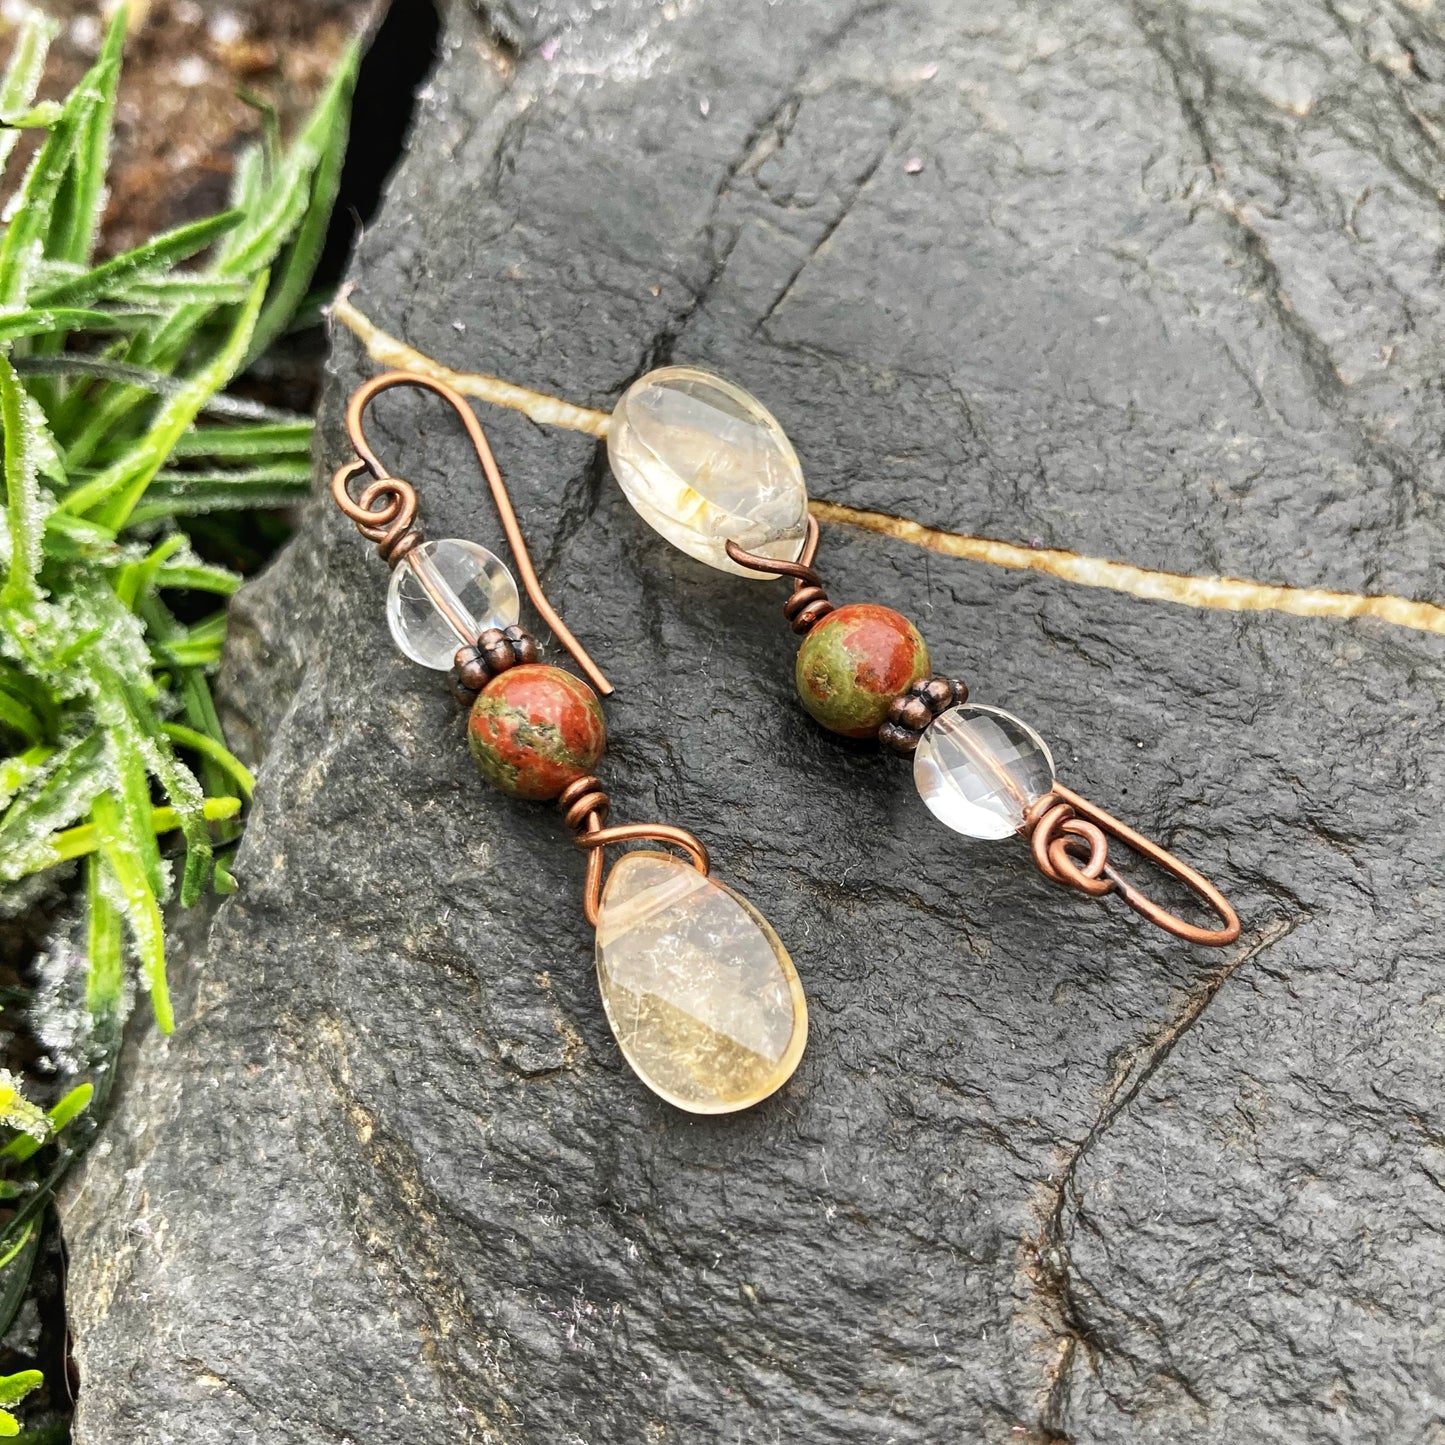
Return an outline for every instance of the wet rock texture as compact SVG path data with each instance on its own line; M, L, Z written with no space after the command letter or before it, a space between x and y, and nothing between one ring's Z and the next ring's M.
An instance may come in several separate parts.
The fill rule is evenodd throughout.
M1040 727L1067 780L1209 866L1246 920L1240 948L1197 952L1045 883L1013 844L968 844L928 818L901 763L821 732L796 705L780 587L725 577L669 550L627 508L591 438L485 417L559 608L614 677L605 776L617 817L690 823L787 943L811 997L810 1050L784 1092L749 1115L694 1121L649 1097L626 1072L600 1012L579 898L584 866L552 812L483 789L444 685L397 655L383 624L384 567L324 503L288 555L242 599L226 684L237 731L267 761L232 898L187 966L175 1038L141 1037L109 1139L69 1198L72 1308L82 1380L78 1441L820 1442L1445 1440L1445 1253L1439 637L1389 625L1192 609L951 560L865 532L826 527L822 557L832 596L898 607L921 625L937 665ZM762 396L790 433L817 496L957 530L1188 572L1440 599L1445 22L1429 3L886 1L542 4L449 16L447 47L402 168L353 268L359 308L430 355L604 408L644 369L676 360L711 365ZM390 396L380 406L377 447L420 488L432 535L495 535L463 438L439 408ZM339 461L340 402L371 364L338 335L319 468Z

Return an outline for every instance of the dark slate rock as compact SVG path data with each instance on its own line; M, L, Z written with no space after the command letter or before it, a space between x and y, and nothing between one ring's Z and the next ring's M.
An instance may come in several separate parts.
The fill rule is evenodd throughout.
M397 656L383 627L384 568L324 501L281 562L242 597L226 680L232 715L266 763L232 898L182 970L177 1035L137 1040L117 1118L67 1204L81 1393L77 1441L804 1441L1353 1442L1445 1439L1441 901L1441 638L1385 624L1199 610L947 559L861 531L827 527L823 560L834 595L900 606L923 625L939 662L1052 738L1063 777L1209 866L1246 921L1239 949L1195 951L1042 882L1016 845L970 845L932 824L898 763L820 734L794 703L779 588L736 581L674 554L626 507L591 439L485 415L558 605L618 682L607 776L619 817L691 823L791 946L814 1006L810 1050L788 1090L748 1116L699 1122L652 1100L626 1072L599 1011L578 897L583 865L550 809L508 802L478 785L443 685ZM1164 568L1429 599L1445 594L1440 506L1445 34L1427 5L1222 4L624 3L457 12L405 162L354 266L356 305L428 354L602 408L649 366L697 360L740 380L777 410L818 496L949 528ZM495 535L459 429L422 400L386 399L377 445L422 491L432 534ZM372 367L346 333L337 336L318 471L339 462L342 399Z

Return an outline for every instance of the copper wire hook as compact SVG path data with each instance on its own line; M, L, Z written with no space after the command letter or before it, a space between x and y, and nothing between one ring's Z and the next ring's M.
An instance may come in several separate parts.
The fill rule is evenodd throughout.
M583 903L584 915L595 928L599 924L604 868L604 849L612 844L636 840L647 840L664 843L684 849L697 872L706 876L711 868L707 848L693 834L675 826L658 823L605 826L611 805L597 778L589 775L573 781L560 794L557 804L568 826L576 831L575 845L588 853Z
M415 528L416 492L409 484L391 476L367 441L363 425L366 408L376 396L390 389L407 386L433 392L449 403L463 422L487 480L493 503L522 583L533 606L600 695L610 695L615 689L549 602L541 586L505 484L481 424L465 397L444 383L418 374L396 371L371 378L355 390L346 409L346 428L359 461L340 468L333 478L332 491L337 504L377 546L390 565L398 565L421 540ZM349 484L365 470L374 479L353 499ZM456 621L418 571L419 580L456 629Z
M1057 782L1049 793L1029 807L1021 832L1028 839L1036 865L1051 880L1098 898L1115 891L1131 909L1163 930L1187 942L1207 946L1224 946L1236 941L1240 932L1239 918L1225 897L1208 879L1160 845ZM1156 866L1182 882L1219 917L1222 927L1208 928L1186 922L1134 886L1108 862L1108 834L1113 836ZM1088 857L1081 862L1070 845L1072 838L1089 847Z
M766 557L745 550L734 540L725 541L725 552L732 561L751 570L793 579L795 590L803 586L820 586L822 581L821 576L813 565L820 539L819 525L810 512L806 517L804 542L796 561Z

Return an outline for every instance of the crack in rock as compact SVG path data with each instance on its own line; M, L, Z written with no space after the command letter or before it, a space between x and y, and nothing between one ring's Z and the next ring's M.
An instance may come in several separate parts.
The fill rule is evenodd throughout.
M1180 1009L1145 1040L1119 1058L1088 1132L1058 1163L1038 1207L1043 1219L1038 1233L1022 1242L1020 1271L1046 1318L1055 1343L1055 1355L1044 1376L1038 1409L1039 1439L1046 1442L1066 1442L1071 1438L1066 1427L1071 1376L1081 1347L1092 1356L1107 1355L1112 1348L1092 1327L1073 1285L1068 1201L1081 1163L1157 1072L1233 975L1309 920L1302 914L1279 920L1261 930L1228 960L1189 991Z

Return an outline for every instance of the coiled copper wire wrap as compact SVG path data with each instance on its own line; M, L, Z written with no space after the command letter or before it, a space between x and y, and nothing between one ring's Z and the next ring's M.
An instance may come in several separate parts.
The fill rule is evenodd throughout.
M584 830L595 826L600 828L610 812L610 799L595 776L587 775L569 784L558 797L557 804L569 829Z
M1050 880L1097 898L1116 891L1128 906L1163 930L1186 941L1207 946L1225 946L1239 937L1240 923L1233 908L1214 885L1167 850L1057 782L1051 792L1030 805L1020 832L1028 839L1035 864ZM1132 885L1108 862L1109 834L1187 886L1218 916L1223 926L1211 929L1187 923Z
M557 804L568 826L577 833L575 844L588 853L583 903L585 916L594 929L598 924L603 881L604 849L614 843L638 840L647 840L670 844L685 850L697 872L707 876L710 866L709 855L704 845L686 830L662 823L629 824L606 827L604 823L610 811L610 800L596 777L588 775L574 781L559 796Z
M793 588L783 607L783 612L795 634L803 635L835 609L822 586L822 578L812 564L819 544L819 529L816 519L809 515L806 521L804 545L797 560L792 562L765 557L746 551L730 540L725 543L725 550L731 561L750 570L794 578Z
M355 499L350 492L351 483L361 475L371 475L371 468L365 460L356 460L341 467L332 475L331 492L337 506L352 520L363 537L377 544L378 554L393 568L425 538L416 526L417 496L413 487L404 480L384 475L373 478Z

